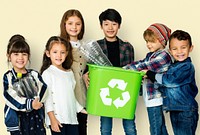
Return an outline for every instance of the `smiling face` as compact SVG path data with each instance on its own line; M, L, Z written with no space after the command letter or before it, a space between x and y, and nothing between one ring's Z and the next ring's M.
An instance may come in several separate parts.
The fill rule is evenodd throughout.
M116 36L118 32L118 30L120 27L120 26L117 22L106 20L104 21L103 22L101 26L102 29L104 33L107 40L110 41L115 41L116 40Z
M51 49L49 50L51 51L46 51L47 58L48 56L51 60L52 64L53 65L58 68L62 70L64 70L63 66L62 65L66 58L68 54L68 50L67 52L65 45L60 43L57 43L57 42L53 44Z
M173 56L176 61L181 61L179 62L183 61L188 58L190 52L191 52L193 48L194 47L189 45L189 41L187 40L179 40L176 38L172 38L170 42L170 52L172 56Z
M75 41L79 40L78 39L78 36L81 31L82 26L82 22L80 18L76 16L72 16L68 18L65 24L66 32L69 34L70 40Z
M28 53L11 53L10 57L9 55L9 60L11 63L14 69L18 74L18 72L22 73L26 73L26 71L25 67L28 62L29 57Z

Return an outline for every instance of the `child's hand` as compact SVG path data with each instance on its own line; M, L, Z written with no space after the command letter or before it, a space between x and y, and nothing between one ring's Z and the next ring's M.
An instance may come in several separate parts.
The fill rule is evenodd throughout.
M88 114L86 110L84 109L83 108L80 112L84 114Z
M149 70L141 70L146 74L146 72ZM147 75L144 75L143 78L148 78L148 76Z
M133 67L132 69L131 64L128 64L122 67L122 68L127 70L130 69L128 70L133 70Z
M47 113L50 119L51 125L52 130L55 132L61 132L60 129L61 128L63 127L60 122L59 122L55 116L54 112L52 111L51 111Z
M87 89L89 86L90 79L89 78L89 72L88 72L84 74L83 77L83 78L84 81Z
M51 127L54 132L61 132L60 127L63 127L59 121L55 118L55 119L52 120L51 118Z
M43 105L43 103L41 102L39 102L39 98L35 98L32 103L32 105L33 109L37 110L41 108Z
M145 75L148 70L146 68L145 70L141 70L145 73Z

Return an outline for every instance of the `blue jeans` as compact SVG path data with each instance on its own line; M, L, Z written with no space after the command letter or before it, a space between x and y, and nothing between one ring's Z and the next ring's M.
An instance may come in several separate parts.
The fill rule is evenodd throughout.
M162 108L162 106L157 106L155 107L147 107L147 110L149 119L150 127L150 131L151 135L168 135L167 129L166 129L164 116Z
M111 135L112 131L112 118L108 117L105 117L101 116L100 120L101 124L100 122L101 126L100 129L101 131L101 135ZM137 135L137 133L135 123L135 117L133 120L123 119L122 118L124 131L126 135Z
M199 118L198 111L170 111L170 117L173 129L174 135L195 135L195 133L197 126L198 120Z

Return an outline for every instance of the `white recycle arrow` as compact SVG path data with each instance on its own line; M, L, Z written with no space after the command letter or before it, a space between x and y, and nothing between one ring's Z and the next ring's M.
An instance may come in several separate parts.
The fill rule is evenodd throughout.
M127 85L127 82L126 84L124 80L117 79L114 79L110 80L111 81L107 84L112 88L114 88L117 84L117 88L123 91L124 91Z
M122 94L123 99L121 101L120 98L117 98L117 99L113 101L113 103L116 107L117 108L122 107L130 100L130 96L128 91L124 92Z
M106 97L110 95L109 90L109 88L101 88L100 91L101 89L100 96L101 98L103 103L106 105L107 105L111 106L112 102L112 100L113 99L109 98Z

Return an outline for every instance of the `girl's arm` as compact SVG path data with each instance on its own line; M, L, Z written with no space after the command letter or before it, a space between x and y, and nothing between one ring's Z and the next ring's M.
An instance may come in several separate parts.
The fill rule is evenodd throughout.
M84 74L83 75L83 79L85 83L87 89L89 86L89 81L90 83L89 75L89 71Z
M60 127L62 127L61 123L57 120L55 116L53 111L47 113L50 119L51 125L51 129L55 132L61 132L60 129Z
M78 101L76 99L76 109L78 113L80 112L86 114L87 114L87 112L84 108L84 107L80 105Z
M51 84L52 84L51 78L49 73L46 71L44 71L42 75L42 77L44 81L48 86L48 91L50 91L46 94L48 94L46 99L44 103L45 109L45 110L47 113L49 117L51 125L52 130L55 132L61 132L60 129L60 127L62 127L61 123L59 122L55 116L54 111L53 103L52 94L51 95L52 91L50 85Z
M19 97L17 93L13 88L12 83L12 73L10 72L6 72L8 73L4 74L3 79L3 84L4 90L3 94L5 98L5 101L6 105L7 105L13 109L17 111L30 111L36 107L35 109L36 109L42 104L37 103L37 102L33 100L35 99L30 99L23 97ZM34 103L32 102L34 101ZM34 106L32 105L34 104Z
M31 74L34 78L37 84L38 88L38 97L40 102L44 103L46 101L48 94L47 86L45 82L43 80L42 76L36 71L32 70L31 73Z

